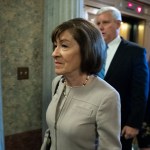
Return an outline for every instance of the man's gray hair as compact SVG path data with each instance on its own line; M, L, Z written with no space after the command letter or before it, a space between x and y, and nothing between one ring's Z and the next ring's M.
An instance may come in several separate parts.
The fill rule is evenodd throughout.
M97 15L101 14L105 12L111 12L111 13L114 18L115 19L121 21L122 21L122 18L121 13L117 8L110 6L106 7L104 7L100 8L100 9L97 13Z

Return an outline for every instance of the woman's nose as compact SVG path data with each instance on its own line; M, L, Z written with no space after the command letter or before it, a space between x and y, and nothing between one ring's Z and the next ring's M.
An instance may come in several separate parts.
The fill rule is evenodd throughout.
M52 55L53 57L60 56L60 51L58 47L59 46L56 46L53 51Z

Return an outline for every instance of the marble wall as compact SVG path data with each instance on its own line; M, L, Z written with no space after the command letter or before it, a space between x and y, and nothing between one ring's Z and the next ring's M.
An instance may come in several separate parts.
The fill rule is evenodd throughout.
M2 57L0 61L2 66L1 75L2 73L3 106L4 122L5 140L6 150L35 150L39 149L42 141L42 130L44 134L46 124L45 123L45 113L47 105L51 96L50 91L52 78L54 75L53 67L51 58L51 53L50 34L52 30L56 25L65 20L70 18L82 16L83 6L83 0L38 0L0 0L0 24L1 34L0 41L1 45ZM29 79L25 80L17 80L17 67L29 67ZM39 144L35 146L35 141Z
M3 102L4 130L5 136L7 136L15 134L34 130L41 129L42 113L42 79L43 39L43 31L44 1L42 0L0 0L0 28L1 32L0 36L1 52L1 64L2 86L3 96L2 94ZM17 80L17 67L29 67L29 79L23 80Z

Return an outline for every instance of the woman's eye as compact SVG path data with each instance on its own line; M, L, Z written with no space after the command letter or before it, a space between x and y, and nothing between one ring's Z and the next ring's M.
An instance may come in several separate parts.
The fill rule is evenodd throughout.
M69 47L65 44L60 45L64 48L65 48Z

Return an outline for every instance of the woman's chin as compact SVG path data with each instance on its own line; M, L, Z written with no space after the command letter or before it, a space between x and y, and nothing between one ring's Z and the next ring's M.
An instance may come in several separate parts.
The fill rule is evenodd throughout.
M58 75L62 75L63 73L59 71L54 70L56 71L54 72Z

